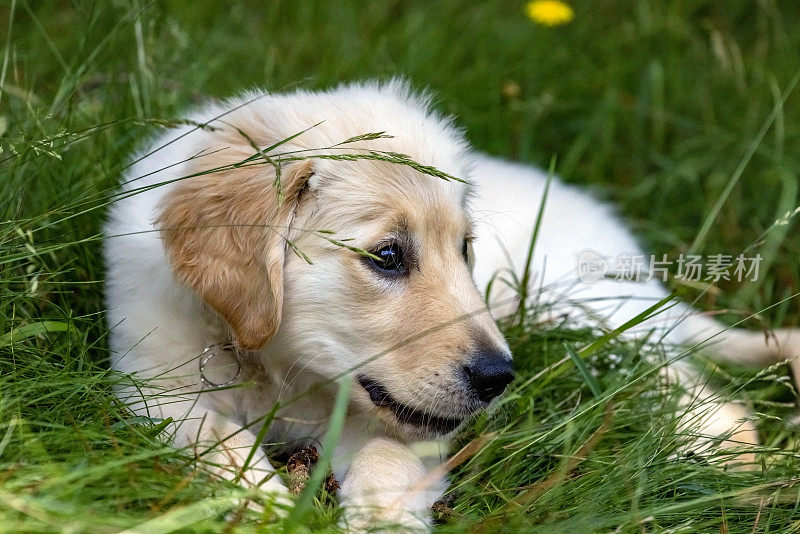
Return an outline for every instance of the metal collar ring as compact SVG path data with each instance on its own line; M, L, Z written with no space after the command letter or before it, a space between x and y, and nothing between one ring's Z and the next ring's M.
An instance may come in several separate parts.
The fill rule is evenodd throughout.
M232 344L228 343L226 344L218 343L206 347L200 355L199 364L200 379L204 386L214 389L222 388L231 385L239 378L242 369L242 365L237 353L236 353ZM229 351L233 350L236 356L237 368L234 376L230 379L224 382L218 383L211 380L205 375L206 367L213 357L220 355L220 351Z

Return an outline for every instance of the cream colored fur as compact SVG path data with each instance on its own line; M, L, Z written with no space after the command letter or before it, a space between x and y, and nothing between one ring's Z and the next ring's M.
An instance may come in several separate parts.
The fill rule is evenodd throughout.
M508 352L480 293L498 270L520 271L545 180L538 170L497 160L471 151L459 131L400 83L347 85L323 92L298 91L282 95L252 92L225 103L209 105L191 117L196 124L173 128L150 144L127 173L121 191L131 193L112 205L106 227L107 300L114 368L146 382L144 389L122 388L118 394L140 415L179 421L171 430L175 445L193 447L212 471L283 497L286 490L256 442L260 419L278 401L286 403L267 434L267 441L300 445L319 439L324 433L340 375L352 381L353 369L378 378L397 401L436 416L463 419L481 407L463 387L460 367L482 346ZM416 443L432 436L398 420L388 408L373 406L365 389L353 380L350 409L333 461L349 528L357 531L384 521L422 529L429 525L429 508L445 486L442 480L419 491L419 482L447 453L446 438L436 438L438 454L420 455ZM551 191L533 264L541 299L550 299L579 320L590 315L616 327L666 294L657 282L575 284L575 254L588 247L609 255L639 251L635 241L607 207L581 192L556 182ZM258 153L300 132L304 133L270 150L267 156L358 153L379 150L406 154L416 161L469 180L471 185L429 176L406 166L374 160L342 161L324 158L282 162L280 177L282 201L278 200L275 165ZM400 232L411 241L418 255L408 279L393 282L376 275L363 256L340 244L370 250L383 240ZM794 331L780 332L769 347L755 334L727 331L712 348L721 356L742 360L796 355L798 342ZM718 333L722 327L682 306L658 318L647 327L664 329L667 341L690 344ZM720 403L717 411L703 412L710 437L738 431L731 439L753 443L757 438L745 411L739 405ZM242 368L236 382L253 386L218 390L202 385L197 358L207 346L233 341L241 353L222 352L210 361L205 376L222 383ZM497 283L491 298L496 315L506 312L514 296ZM474 238L474 276L461 254L464 237ZM384 131L393 137L334 146L353 136ZM675 366L675 375L692 384L692 374ZM247 472L240 470L252 448L257 450ZM713 394L698 385L695 392L707 398Z

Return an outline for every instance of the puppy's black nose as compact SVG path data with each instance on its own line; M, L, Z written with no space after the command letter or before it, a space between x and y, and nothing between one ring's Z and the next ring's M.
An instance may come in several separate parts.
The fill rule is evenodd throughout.
M513 379L513 367L510 359L506 353L500 352L482 352L465 366L465 371L471 385L480 400L487 403L502 393L506 387Z

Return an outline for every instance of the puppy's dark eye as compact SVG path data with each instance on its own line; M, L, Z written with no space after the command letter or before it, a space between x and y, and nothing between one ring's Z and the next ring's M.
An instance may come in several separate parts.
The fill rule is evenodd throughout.
M469 250L468 241L465 239L463 242L462 251L462 255L464 260L468 265L469 263Z
M368 258L371 265L380 271L389 274L402 274L408 271L404 261L403 254L399 243L392 243L372 252L375 258Z

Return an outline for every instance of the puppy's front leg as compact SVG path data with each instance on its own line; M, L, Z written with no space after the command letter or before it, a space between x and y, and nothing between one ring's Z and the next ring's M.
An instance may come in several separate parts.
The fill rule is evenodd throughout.
M407 530L427 531L430 526L430 507L441 496L444 486L443 480L437 480L432 484L423 484L427 471L421 459L407 446L386 438L375 438L367 443L354 457L340 490L341 503L345 508L344 520L348 531L363 531L380 526L401 527Z
M245 487L259 487L265 491L280 495L288 492L261 448L257 443L257 438L250 430L244 428L211 410L191 410L187 417L178 423L173 442L177 446L188 446L194 448L200 462L205 465L207 470L229 480L236 480ZM255 447L255 454L245 469L246 460Z
M246 428L215 410L215 404L230 404L231 391L225 390L214 393L207 392L167 395L160 389L128 387L117 392L120 398L132 411L141 416L171 419L175 422L166 430L173 445L178 448L188 448L196 454L199 464L212 473L248 488L258 487L274 496L278 500L286 501L287 490L277 475L251 429ZM170 382L162 384L162 388L176 392L191 386ZM245 470L246 460L254 448L255 452Z

